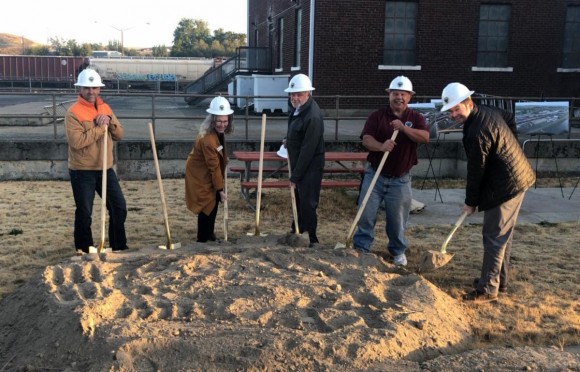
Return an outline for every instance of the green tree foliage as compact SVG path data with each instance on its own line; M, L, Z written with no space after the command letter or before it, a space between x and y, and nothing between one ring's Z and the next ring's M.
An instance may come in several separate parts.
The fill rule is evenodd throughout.
M24 54L31 55L49 55L50 53L50 48L46 45L35 45L31 47L27 49L26 49Z
M152 49L152 55L155 57L168 57L169 55L168 48L164 45L157 45L159 46L154 46Z
M212 34L206 21L182 18L175 30L173 44L169 53L166 45L153 46L150 55L158 57L203 57L207 58L218 57L229 57L235 55L237 47L246 46L246 35L227 31L222 28L217 29ZM23 54L73 56L91 56L93 51L111 50L121 52L123 48L118 40L109 41L107 45L92 43L79 44L75 39L67 40L57 37L50 39L47 45L23 47L20 49ZM144 55L136 49L124 48L124 54L128 56Z
M178 57L203 57L234 56L237 47L246 45L246 35L225 31L221 28L214 31L213 35L210 34L208 23L202 20L195 20L183 18L179 23L174 32L174 37L173 46L171 50L171 56Z

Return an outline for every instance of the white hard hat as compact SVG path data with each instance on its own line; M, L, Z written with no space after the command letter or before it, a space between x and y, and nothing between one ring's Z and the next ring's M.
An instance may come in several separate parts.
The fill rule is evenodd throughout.
M442 112L450 109L463 101L474 93L474 91L470 91L466 86L460 83L455 82L449 84L443 89L442 94L443 107L441 109Z
M289 86L284 91L288 93L293 93L307 91L312 91L316 89L312 85L310 78L304 74L296 74L289 82Z
M392 80L390 84L388 89L385 90L389 93L392 90L399 90L406 91L412 94L416 94L413 90L413 86L409 78L408 78L404 76L398 76Z
M277 154L279 157L287 159L288 157L288 153L286 148L283 143L277 152Z
M95 70L87 68L79 73L77 82L73 85L83 87L104 87L105 85L103 84L99 75Z
M231 109L228 100L221 96L219 96L212 99L212 100L209 107L206 111L207 112L214 115L228 115L233 114L234 111Z

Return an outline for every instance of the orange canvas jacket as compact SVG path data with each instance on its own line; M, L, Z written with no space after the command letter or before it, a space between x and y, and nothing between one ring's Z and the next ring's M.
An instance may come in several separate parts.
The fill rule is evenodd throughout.
M108 129L109 135L107 137L107 169L113 166L113 141L119 141L124 136L124 129L112 111L109 105L104 102L100 97L97 97L96 106L79 96L76 103L71 106L67 112L65 119L65 130L68 143L68 168L74 170L102 170L102 139L106 131L101 127L96 126L94 120L98 114L108 115L111 119Z
M227 163L228 162L225 141L223 148L220 144L216 131L212 131L205 136L196 139L194 146L187 159L185 173L185 191L186 205L189 210L196 214L202 212L208 216L216 205L216 191L224 189L224 176Z

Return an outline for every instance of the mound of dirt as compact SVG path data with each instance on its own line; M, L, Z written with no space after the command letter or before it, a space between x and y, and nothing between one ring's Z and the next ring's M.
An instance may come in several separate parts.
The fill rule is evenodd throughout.
M11 362L15 365L69 367L73 364L82 369L101 368L106 361L114 368L143 370L150 366L157 369L183 369L194 365L202 369L266 368L270 369L352 368L364 368L387 359L407 359L417 361L435 357L442 353L464 349L470 338L469 319L456 301L419 276L403 272L374 255L359 255L349 250L294 248L276 245L276 236L267 238L248 237L231 244L192 247L171 251L145 249L103 256L89 255L45 268L43 274L4 301L2 308L2 349L15 356Z
M74 257L49 267L0 303L0 348L5 370L34 370L43 368L86 371L253 370L289 371L318 370L466 370L486 370L508 365L533 368L541 366L536 349L508 350L506 359L492 358L494 351L466 352L471 341L470 315L465 307L420 276L394 266L373 255L323 247L317 250L279 245L275 236L265 237L245 237L236 241L210 245L199 244L172 251L145 248L119 253ZM568 368L579 361L574 355L549 350L545 360Z

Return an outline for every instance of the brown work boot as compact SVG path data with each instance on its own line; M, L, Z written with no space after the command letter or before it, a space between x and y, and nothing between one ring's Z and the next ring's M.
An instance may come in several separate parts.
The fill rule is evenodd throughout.
M473 291L463 295L462 298L465 301L469 301L475 303L479 303L492 302L497 301L498 297L497 295L488 294L477 290Z
M500 283L500 285L498 291L501 293L507 293L507 286L505 286ZM473 288L476 290L479 282L479 278L475 278L473 281Z

